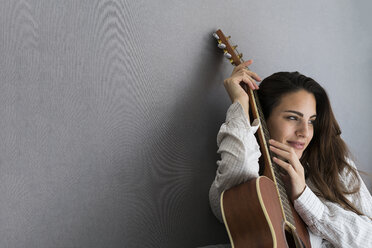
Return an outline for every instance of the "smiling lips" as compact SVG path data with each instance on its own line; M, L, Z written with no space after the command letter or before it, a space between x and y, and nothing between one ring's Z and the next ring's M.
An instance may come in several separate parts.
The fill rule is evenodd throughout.
M305 144L306 143L302 142L288 141L288 144L294 148L299 150L303 150L305 145Z

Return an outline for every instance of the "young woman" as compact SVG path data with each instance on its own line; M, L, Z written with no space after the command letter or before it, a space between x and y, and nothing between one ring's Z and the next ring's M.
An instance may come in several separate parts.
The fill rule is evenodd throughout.
M220 196L222 192L234 186L259 176L259 165L258 160L261 154L254 134L258 127L256 119L251 125L249 117L248 96L238 83L243 82L252 89L257 91L270 135L270 149L276 156L273 160L286 171L283 179L287 184L287 190L297 212L307 225L310 236L312 247L372 247L372 197L359 175L352 161L346 146L340 136L341 132L333 114L328 97L324 89L312 79L297 72L282 72L276 73L263 80L258 88L256 81L261 81L260 77L255 73L245 68L253 62L250 60L236 67L231 76L224 81L224 85L232 101L227 113L226 121L221 127L217 137L218 151L221 155L221 160L217 161L218 169L210 190L210 202L212 210L218 219L222 222L220 206Z

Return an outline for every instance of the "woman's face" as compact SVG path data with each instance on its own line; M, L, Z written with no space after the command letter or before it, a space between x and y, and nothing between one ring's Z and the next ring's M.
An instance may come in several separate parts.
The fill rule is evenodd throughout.
M295 151L299 159L301 158L303 152L310 142L313 136L314 130L313 124L316 118L316 101L314 95L304 90L299 90L299 91L283 95L278 106L274 107L267 121L267 125L271 138L292 147Z

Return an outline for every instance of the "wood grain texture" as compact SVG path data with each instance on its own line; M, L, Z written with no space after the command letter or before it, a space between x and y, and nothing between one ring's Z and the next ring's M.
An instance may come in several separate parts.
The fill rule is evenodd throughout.
M261 176L253 179L224 191L221 200L222 203L221 208L224 214L224 222L229 234L231 241L236 248L245 247L296 247L294 243L294 237L299 237L306 247L311 247L309 236L304 225L305 230L292 230L286 223L281 208L278 194L274 182L265 176Z

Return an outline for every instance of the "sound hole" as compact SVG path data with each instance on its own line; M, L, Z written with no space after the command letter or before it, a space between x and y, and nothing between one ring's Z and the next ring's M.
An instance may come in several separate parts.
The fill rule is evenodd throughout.
M296 247L296 246L293 235L292 234L290 231L286 230L285 232L286 240L289 248L290 247Z
M295 237L293 236L291 231L285 230L286 242L287 240L288 247L292 248L292 247L296 248L297 246L296 247ZM298 243L300 243L300 247L306 248L305 244L304 244L300 238L298 238Z

